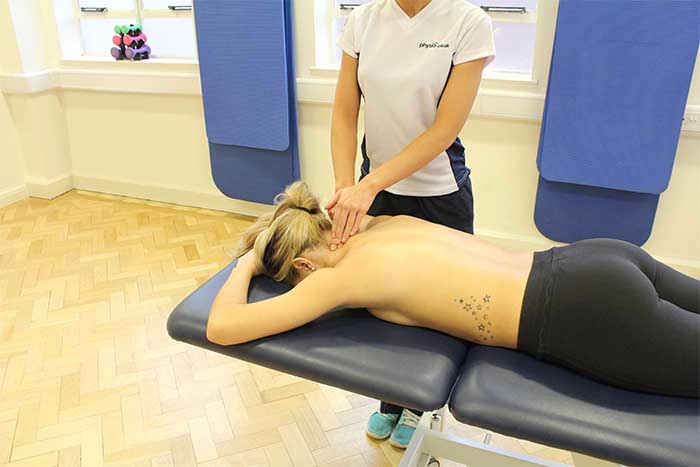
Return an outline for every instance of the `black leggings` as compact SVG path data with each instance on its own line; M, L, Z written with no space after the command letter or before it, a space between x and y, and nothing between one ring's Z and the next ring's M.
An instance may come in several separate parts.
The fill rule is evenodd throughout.
M700 398L700 282L657 261L637 246L618 240L594 239L535 253L535 261L527 283L519 328L518 349L543 360L562 365L596 380L631 390L665 395Z

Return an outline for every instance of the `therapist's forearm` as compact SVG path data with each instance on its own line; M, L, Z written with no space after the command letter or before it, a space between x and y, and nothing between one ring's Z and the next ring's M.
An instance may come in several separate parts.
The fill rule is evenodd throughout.
M404 179L425 166L454 142L456 135L453 131L438 125L434 125L408 145L400 152L380 167L371 171L360 183L365 185L377 193Z
M332 156L336 188L346 187L354 184L355 174L355 163L357 148L357 119L354 120L349 117L344 117L334 114L332 122L331 135L331 152Z

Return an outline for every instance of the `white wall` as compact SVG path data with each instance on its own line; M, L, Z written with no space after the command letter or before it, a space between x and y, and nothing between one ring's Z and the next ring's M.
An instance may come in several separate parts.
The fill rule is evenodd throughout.
M68 138L64 112L60 100L60 90L52 89L43 92L24 94L7 94L3 100L3 110L10 115L8 128L3 130L13 134L21 156L21 164L28 195L50 199L72 188L70 151L67 144ZM58 65L57 33L51 9L47 7L48 3L43 0L9 0L0 4L0 42L3 46L3 51L0 55L0 70L15 76L40 76Z
M18 138L13 119L7 104L6 96L0 89L0 208L26 197L27 192L24 180L24 171ZM3 44L3 51L0 55L0 72L13 73L21 70L21 62L16 45L16 39L8 2L0 2L0 44Z
M54 26L55 22L52 17L50 8L47 8L48 2L41 0L5 0L9 8L17 36L20 40L16 41L19 49L19 56L22 66L22 72L27 73L37 72L56 64L57 58L55 43Z
M24 172L17 135L14 124L7 106L5 96L1 91L0 94L0 208L26 197L27 191L24 179Z
M696 58L694 70L693 77L688 98L688 104L700 105L700 49Z
M22 63L17 45L14 25L11 14L9 2L5 1L0 1L0 44L3 44L3 49L0 55L0 72L9 73L22 72Z
M22 153L28 191L31 196L51 199L72 188L72 171L70 151L68 144L68 132L65 121L65 113L61 103L59 90L32 94L12 95L7 96L7 103L13 118Z

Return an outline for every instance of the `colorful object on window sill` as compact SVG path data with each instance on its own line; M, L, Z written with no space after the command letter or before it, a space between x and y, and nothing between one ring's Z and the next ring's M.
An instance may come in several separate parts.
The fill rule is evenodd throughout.
M151 51L150 46L146 45L147 39L146 35L142 31L142 26L139 24L130 24L129 26L123 25L116 25L114 29L116 35L111 39L116 47L112 47L111 54L116 60L122 60L126 59L134 61L146 60L150 57Z

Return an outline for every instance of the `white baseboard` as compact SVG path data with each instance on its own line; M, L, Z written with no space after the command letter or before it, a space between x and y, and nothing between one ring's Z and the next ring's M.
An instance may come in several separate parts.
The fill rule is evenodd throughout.
M18 201L20 201L28 197L28 193L27 186L23 184L11 188L0 191L0 208L2 208Z
M85 175L73 175L74 186L79 189L99 192L188 206L215 210L256 217L270 211L270 206L262 204L228 198L221 193L211 192L206 192L179 187L159 185L145 185L121 180L107 179Z
M26 177L26 183L29 196L44 199L53 199L70 190L73 188L73 178L71 174L65 174L53 179L48 179L36 177Z

